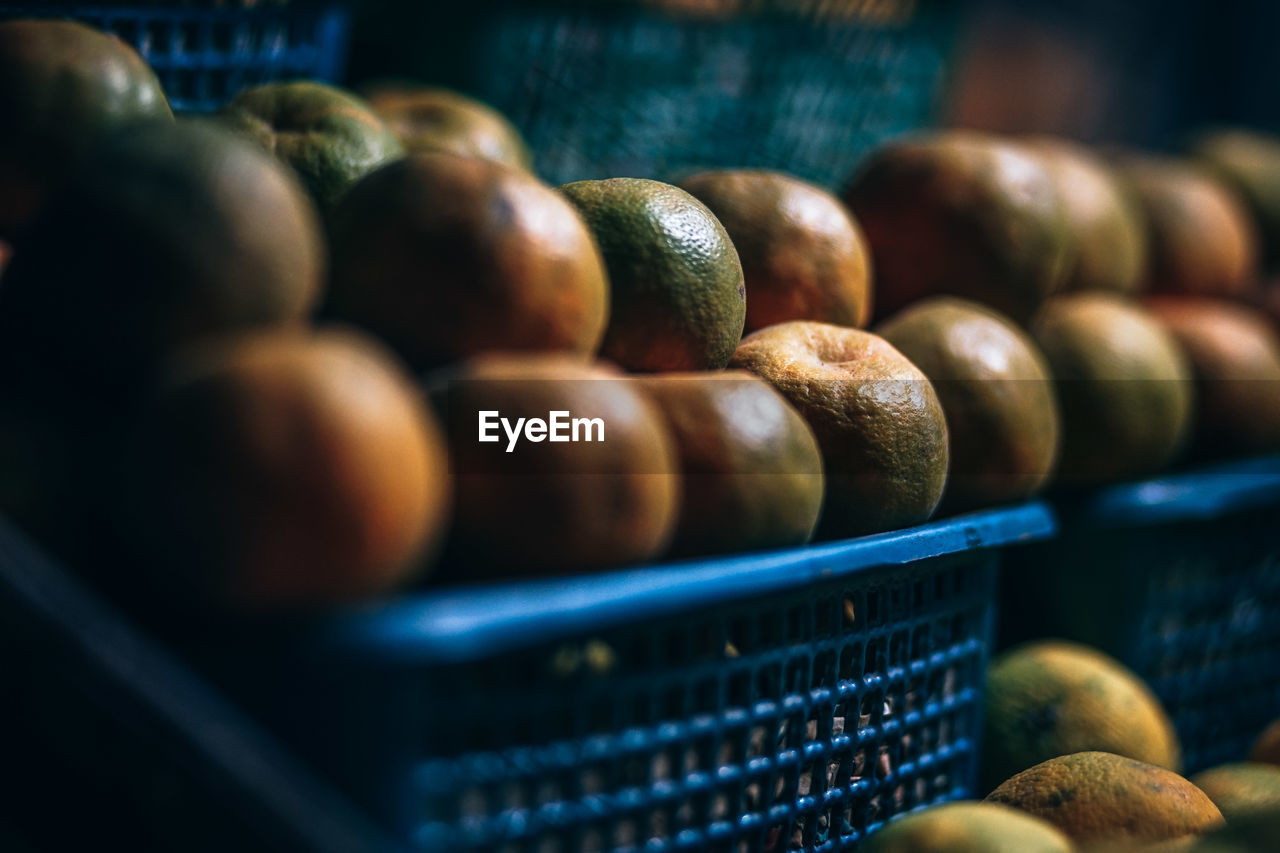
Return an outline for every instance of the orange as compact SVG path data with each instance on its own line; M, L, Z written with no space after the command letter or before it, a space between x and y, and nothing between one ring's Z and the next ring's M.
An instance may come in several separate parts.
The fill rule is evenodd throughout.
M529 174L491 162L435 152L412 155L375 172L355 186L333 216L332 238L334 259L330 313L382 335L415 369L430 368L492 350L567 351L588 359L599 347L608 316L608 283L603 259L586 224L564 197Z
M169 376L135 434L128 460L127 528L138 552L151 559L158 581L193 597L242 610L329 605L387 592L419 574L448 514L448 464L440 430L405 371L381 346L353 332L268 332L218 341L187 350L173 362Z
M812 320L853 327L864 327L870 319L872 300L871 262L865 238L851 214L838 199L819 187L782 173L759 170L728 170L699 173L682 181L680 186L702 201L723 224L738 251L743 268L747 294L745 333L790 320Z
M827 479L827 494L820 527L821 536L851 536L913 525L928 520L938 505L947 479L949 460L947 425L940 400L926 376L885 340L868 332L809 321L797 321L770 326L745 337L730 364L757 374L778 389L810 424L821 448Z

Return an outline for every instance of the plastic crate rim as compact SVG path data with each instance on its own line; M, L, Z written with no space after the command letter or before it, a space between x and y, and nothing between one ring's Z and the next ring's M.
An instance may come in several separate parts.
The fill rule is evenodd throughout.
M428 592L334 616L316 626L304 646L313 651L385 664L415 665L464 663L528 645L532 640L553 641L626 623L751 597L797 589L819 580L854 575L880 567L904 565L926 559L1045 539L1057 532L1056 517L1044 501L1033 501L1009 507L967 514L903 530L773 552L645 566L600 574Z

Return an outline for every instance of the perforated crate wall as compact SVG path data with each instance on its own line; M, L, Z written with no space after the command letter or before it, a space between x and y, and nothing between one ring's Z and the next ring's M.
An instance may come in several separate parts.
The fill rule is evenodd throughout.
M1189 772L1244 758L1258 733L1280 715L1280 535L1276 534L1277 512L1246 515L1208 528L1200 524L1181 528L1146 543L1148 558L1129 552L1139 566L1148 560L1144 583L1144 606L1134 640L1130 664L1147 679L1171 713L1183 744L1185 765ZM1218 543L1212 548L1204 547L1209 535Z
M997 551L986 549L892 566L869 568L796 588L587 634L567 643L538 643L513 652L450 665L421 666L399 656L391 642L383 655L347 661L327 651L309 663L288 663L289 687L268 673L252 688L282 737L290 738L357 800L422 850L572 853L639 850L846 851L896 812L974 794L982 691L993 614Z
M361 72L409 76L453 86L488 101L511 118L531 144L538 173L553 183L621 176L673 180L686 170L708 168L772 168L834 188L846 181L862 155L885 138L931 125L936 119L962 4L949 0L842 4L869 10L868 14L821 14L841 7L841 2L764 3L793 11L707 17L659 15L651 10L657 3L584 0L478 0L468 4L423 4L402 22L370 20L356 49Z
M1280 714L1280 457L1104 490L1078 507L1064 507L1061 539L1019 552L1002 576L1002 646L1035 637L1063 637L1098 646L1119 659L1147 681L1171 715L1182 745L1184 770L1189 773L1229 761L1244 760L1255 737Z
M336 3L298 2L251 3L190 0L183 2L122 3L0 2L0 19L23 16L64 17L79 20L115 34L136 48L156 72L174 111L205 112L216 109L245 87L275 80L302 78L337 81L343 73L347 44L348 14Z

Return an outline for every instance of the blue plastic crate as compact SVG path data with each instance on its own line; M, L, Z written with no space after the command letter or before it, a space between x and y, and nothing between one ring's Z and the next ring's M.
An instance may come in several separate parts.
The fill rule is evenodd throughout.
M347 48L349 16L342 5L334 2L213 2L206 0L143 3L113 2L81 3L53 0L0 1L0 19L27 16L77 19L115 34L136 48L155 70L174 110L184 112L214 111L243 88L276 80L299 78L338 81L343 74Z
M1094 645L1111 653L1146 679L1171 714L1183 746L1185 771L1189 773L1224 762L1242 759L1265 724L1280 716L1280 456L1225 464L1199 471L1102 489L1087 496L1055 503L1062 531L1053 544L1034 546L1015 554L1003 575L1001 645L1043 636L1063 637Z
M981 716L981 687L991 639L996 568L1005 546L1051 536L1055 525L1046 505L1031 503L871 537L765 554L640 568L587 577L430 592L319 619L159 644L0 519L0 656L12 695L0 734L11 769L19 768L24 809L81 848L111 832L121 812L140 814L154 849L218 850L421 851L848 850L895 813L973 794ZM78 821L65 821L67 798L77 802Z
M431 592L326 620L273 641L247 636L242 647L193 651L207 672L359 804L420 851L504 851L848 850L893 814L974 794L983 681L993 626L996 572L1002 546L1049 536L1054 524L1046 506L1034 503L950 519L904 531L774 553L655 566L588 577Z

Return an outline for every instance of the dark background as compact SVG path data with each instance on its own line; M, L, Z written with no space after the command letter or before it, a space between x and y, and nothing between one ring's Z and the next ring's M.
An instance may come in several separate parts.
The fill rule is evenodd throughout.
M1280 4L1266 0L1080 0L1068 2L1001 0L917 0L916 8L930 17L941 10L955 20L950 82L936 104L938 120L1001 131L1059 133L1091 142L1159 148L1178 148L1187 134L1205 125L1242 124L1280 132ZM566 22L583 3L486 0L444 4L414 0L370 0L357 6L349 68L353 86L377 77L400 76L446 85L484 97L493 82L483 80L486 67L500 76L505 57L478 55L473 37L479 24L513 9L559 10Z

